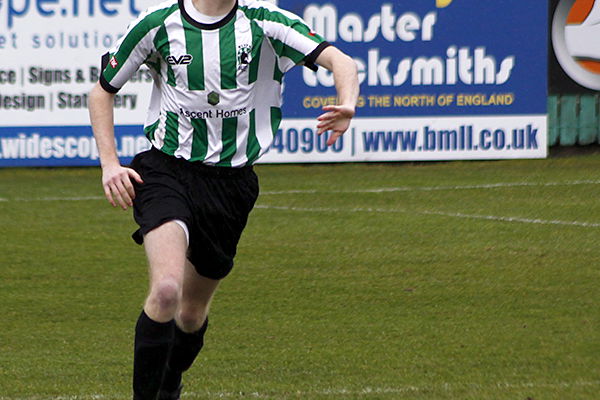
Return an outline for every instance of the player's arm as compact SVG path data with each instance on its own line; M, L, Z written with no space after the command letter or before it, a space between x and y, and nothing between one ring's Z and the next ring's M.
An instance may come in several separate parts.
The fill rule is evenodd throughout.
M124 210L133 205L135 193L131 178L142 184L141 178L137 172L129 168L121 167L115 146L113 105L115 95L132 76L150 55L153 48L153 35L149 35L150 27L146 22L147 11L129 25L125 34L114 47L102 56L101 63L101 72L99 81L93 88L89 97L89 104L90 118L99 153L102 170L102 183L106 198L114 206L120 205Z
M89 101L89 108L90 118L94 135L99 152L102 171L102 183L105 195L107 199L112 205L116 207L118 202L123 209L133 205L132 201L136 195L130 178L134 179L141 184L142 180L138 173L132 169L123 167L120 164L115 146L113 104L115 94L110 93L103 89L99 82L97 83L90 92Z
M333 72L334 79L338 97L338 103L334 106L327 106L323 107L324 113L317 118L319 122L317 126L318 134L331 130L333 133L326 144L331 145L348 129L352 118L355 114L355 109L359 93L359 87L356 63L348 56L338 49L333 46L327 46L315 60L318 64Z

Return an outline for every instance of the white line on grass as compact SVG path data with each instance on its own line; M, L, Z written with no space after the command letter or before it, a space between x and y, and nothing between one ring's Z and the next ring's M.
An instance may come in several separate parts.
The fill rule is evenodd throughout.
M52 197L30 198L22 198L22 197L11 199L5 199L5 201L24 202L42 202L65 201L81 201L100 200L107 199L103 196L82 196L80 197Z
M417 211L416 213L427 215L435 215L469 219L477 219L507 222L513 222L533 224L552 225L574 226L595 228L600 227L600 223L573 221L550 220L534 219L515 217L508 217L485 215L473 215L461 213L456 213L432 211Z
M297 189L277 191L263 191L260 195L276 195L299 194L332 194L375 193L407 192L416 191L441 191L464 190L489 189L517 187L546 187L565 186L588 185L595 185L600 184L600 180L579 180L575 181L555 182L538 183L534 182L509 182L489 184L471 185L409 187L411 186L364 189L332 190L323 190L309 189L305 190ZM104 200L105 196L87 196L83 197L40 197L24 198L22 197L10 199L6 198L0 198L0 202L4 201L7 202L13 201L24 202L67 201L77 201Z
M600 223L573 221L549 220L535 219L516 217L508 217L488 215L484 215L457 213L426 210L385 209L379 208L350 208L346 209L338 208L310 208L300 207L274 206L259 204L255 208L260 209L266 209L286 211L305 212L344 213L342 212L357 213L398 213L409 214L434 215L452 217L466 219L472 219L487 220L505 222L512 222L532 224L589 227L595 228L600 227Z
M285 398L293 397L310 398L310 396L330 396L334 398L345 397L409 393L430 392L435 390L448 392L459 389L494 390L503 391L517 389L564 389L600 386L600 381L577 381L573 382L557 382L553 383L537 382L528 382L518 383L500 382L492 384L446 383L428 386L415 386L411 385L396 387L367 387L360 389L334 388L307 390L294 390L289 393L273 392L242 391L216 392L183 392L182 398L208 398L212 399L219 398L245 398L262 399ZM115 400L122 399L124 395L116 395L89 394L85 395L33 396L21 397L0 396L0 400Z
M553 182L539 183L541 182L509 182L489 184L472 185L438 186L410 187L412 186L383 188L363 189L337 190L316 190L312 189L304 190L272 191L266 191L260 193L263 195L298 194L311 194L326 193L330 194L353 193L377 193L400 192L423 191L433 191L487 189L518 187L546 187L565 186L588 185L593 185L600 184L600 180L579 180L575 181Z

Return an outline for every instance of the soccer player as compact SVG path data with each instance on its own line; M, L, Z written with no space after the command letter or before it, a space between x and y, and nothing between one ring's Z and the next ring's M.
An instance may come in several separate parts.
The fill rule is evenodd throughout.
M114 206L132 207L139 229L132 235L136 242L144 244L149 264L149 293L135 328L133 390L135 400L180 399L182 374L190 367L203 345L210 302L219 283L231 271L238 242L258 194L258 181L251 165L268 149L279 126L283 75L296 64L317 70L317 63L333 72L338 98L338 105L325 107L316 124L318 133L331 132L328 144L332 145L347 129L354 114L358 93L357 69L354 61L313 32L299 17L265 1L251 0L169 0L146 11L130 24L124 36L102 59L102 73L99 81L90 93L90 116L101 159L102 183L107 200ZM144 63L153 75L153 87L144 131L152 145L152 149L135 156L130 169L120 165L115 148L113 113L114 95Z

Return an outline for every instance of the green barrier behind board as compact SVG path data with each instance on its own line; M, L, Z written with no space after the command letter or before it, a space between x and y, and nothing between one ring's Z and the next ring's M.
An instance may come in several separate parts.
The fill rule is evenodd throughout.
M600 143L600 95L551 95L548 99L548 145L553 146L558 145L562 146L585 145Z

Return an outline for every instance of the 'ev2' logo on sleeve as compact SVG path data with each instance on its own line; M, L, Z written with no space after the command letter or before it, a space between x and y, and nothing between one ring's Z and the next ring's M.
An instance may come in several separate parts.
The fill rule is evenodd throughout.
M190 65L193 59L193 56L189 54L185 54L178 57L174 56L171 55L166 58L166 61L171 65Z

